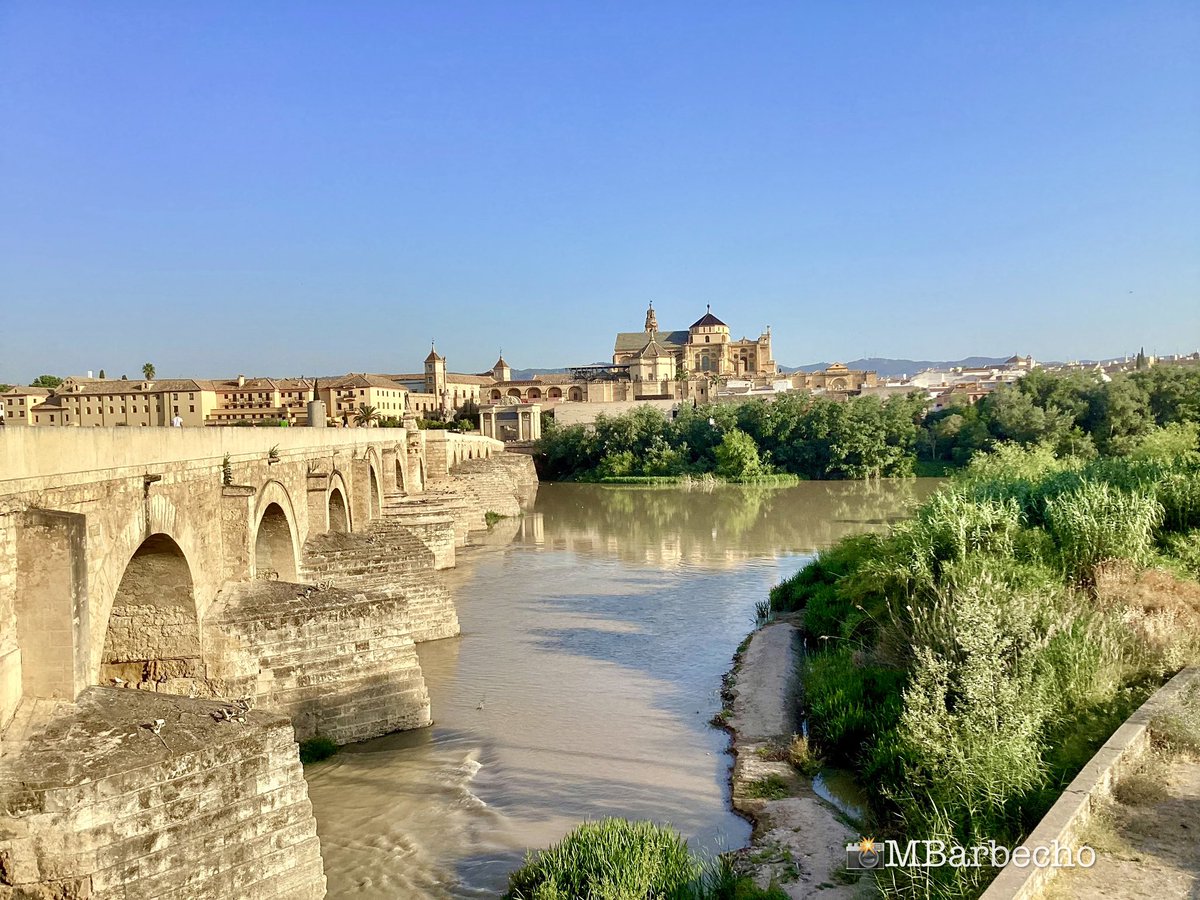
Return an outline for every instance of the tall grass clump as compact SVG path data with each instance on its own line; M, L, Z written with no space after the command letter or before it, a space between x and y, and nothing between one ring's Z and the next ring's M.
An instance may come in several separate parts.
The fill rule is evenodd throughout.
M1123 491L1101 482L1092 482L1046 503L1046 529L1056 543L1065 572L1071 577L1085 584L1094 584L1098 566L1105 562L1122 559L1139 565L1148 559L1154 543L1156 529L1163 517L1162 506L1150 495Z
M572 900L576 898L670 900L680 896L701 874L702 868L690 852L685 841L675 832L649 822L611 818L580 825L555 846L528 854L523 866L510 875L506 900Z

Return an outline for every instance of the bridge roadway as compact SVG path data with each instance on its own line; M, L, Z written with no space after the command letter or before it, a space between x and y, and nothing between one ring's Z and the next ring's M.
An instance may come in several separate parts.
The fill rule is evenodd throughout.
M414 643L458 634L455 606L437 577L490 511L514 515L537 491L531 461L482 436L398 429L74 429L10 428L0 431L0 900L10 896L119 897L319 897L325 894L317 839L295 741L320 734L342 743L429 724L431 715Z

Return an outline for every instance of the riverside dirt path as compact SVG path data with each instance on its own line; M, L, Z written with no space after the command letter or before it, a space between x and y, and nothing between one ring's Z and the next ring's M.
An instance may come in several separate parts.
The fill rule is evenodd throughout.
M743 867L750 870L761 887L773 881L791 897L856 898L874 895L869 877L849 884L844 868L846 843L859 839L836 811L813 792L811 779L797 773L787 762L769 759L772 749L784 746L799 729L797 720L796 671L799 660L799 637L794 624L779 621L755 631L735 670L730 717L727 723L732 732L735 757L732 779L733 807L755 824L751 846L740 854ZM761 799L752 795L773 775L782 780L789 795L780 799Z

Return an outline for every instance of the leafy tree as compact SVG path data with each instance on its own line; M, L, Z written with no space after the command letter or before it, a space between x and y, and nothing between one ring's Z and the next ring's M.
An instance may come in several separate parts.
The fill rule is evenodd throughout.
M4 393L12 389L14 385L0 383L0 393Z
M596 468L596 473L600 478L617 477L625 477L635 474L636 463L633 453L627 450L606 453Z
M103 380L107 378L106 377L105 370L101 369L98 374L99 379Z
M64 380L60 377L52 375L40 375L31 382L30 386L54 389L60 386Z
M728 478L738 478L751 477L761 473L762 468L757 445L749 435L736 428L725 433L715 452L717 475Z
M142 366L142 371L145 379L149 381L154 379L156 372L155 366L151 362L147 362Z
M360 404L355 413L355 424L361 427L369 427L378 423L381 419L381 415L376 407L372 405Z
M1177 422L1200 422L1200 370L1171 366L1159 366L1143 372L1138 372L1130 376L1146 392L1148 409L1157 425L1162 426Z

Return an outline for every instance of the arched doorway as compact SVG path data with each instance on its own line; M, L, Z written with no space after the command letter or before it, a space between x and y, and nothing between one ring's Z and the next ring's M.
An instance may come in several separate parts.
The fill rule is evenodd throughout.
M548 397L552 400L561 399L562 395L562 390L556 387L549 388Z
M580 402L583 398L582 390L578 387L573 387L569 389L569 400L575 402Z
M369 495L368 502L369 518L373 519L378 517L381 513L380 494L380 484L376 474L375 466L369 466Z
M106 631L99 672L99 683L148 686L154 690L170 693L189 694L203 674L199 628L189 564L178 544L169 535L158 533L145 539L127 564L115 596Z
M285 512L279 504L272 502L265 509L259 524L255 542L254 568L256 579L277 580L295 582L297 578L294 549L291 530Z
M349 518L345 498L340 488L336 487L331 490L328 500L328 531L344 533L349 531Z

